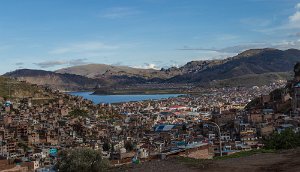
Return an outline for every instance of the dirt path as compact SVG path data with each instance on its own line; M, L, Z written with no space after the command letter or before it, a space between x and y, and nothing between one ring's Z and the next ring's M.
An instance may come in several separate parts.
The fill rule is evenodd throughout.
M245 157L228 159L224 160L217 160L212 162L209 166L204 168L198 167L189 166L173 158L166 160L157 160L143 163L143 164L133 166L131 165L123 168L115 169L115 171L142 172L196 172L201 171L210 172L220 172L218 171L227 172L258 172L269 171L280 172L284 171L289 172L300 172L300 147L299 149L293 150L284 151L279 153L271 153L257 154Z
M281 153L275 154L270 153L260 154L256 154L251 156L233 159L229 159L215 162L213 167L205 170L206 171L210 171L215 172L220 171L224 171L241 172L239 171L250 172L271 171L278 172L285 171L290 172L288 171L295 172L300 171L300 150L296 150L298 151L286 151Z

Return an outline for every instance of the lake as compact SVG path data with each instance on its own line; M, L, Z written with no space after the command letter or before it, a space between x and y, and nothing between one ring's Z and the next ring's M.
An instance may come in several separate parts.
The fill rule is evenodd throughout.
M92 95L93 92L71 92L67 94L70 94L76 96L80 96L84 98L92 101L96 104L103 103L117 103L135 101L152 100L167 99L165 98L177 97L184 94L160 94L142 95Z

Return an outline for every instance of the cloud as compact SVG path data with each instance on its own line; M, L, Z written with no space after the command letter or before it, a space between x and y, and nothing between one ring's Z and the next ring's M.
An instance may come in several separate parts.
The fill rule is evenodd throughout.
M122 62L114 62L116 63L112 63L111 65L116 66L121 66L125 64Z
M293 14L293 15L289 17L289 21L290 23L294 23L299 24L300 20L300 11L297 11L297 12Z
M14 64L17 66L20 66L25 64L22 62L18 62Z
M227 55L233 53L239 53L245 50L257 48L267 47L268 45L264 43L251 43L247 44L244 44L233 46L226 47L218 49L216 48L192 48L185 46L184 48L176 49L178 50L195 51L212 51L220 53L224 53L224 55Z
M70 44L63 47L57 48L53 50L52 49L49 53L54 54L58 54L75 53L84 53L97 52L105 50L117 49L119 47L115 45L110 45L100 42L83 42L85 43L80 43Z
M75 59L68 61L68 64L72 66L83 65L83 64L87 64L86 60L88 59L84 58L81 58L83 59Z
M292 31L290 30L300 29L300 3L299 3L295 5L295 9L297 9L280 23L282 24L276 25L274 25L260 29L256 29L253 31L255 31L270 35L278 34L278 32L287 32L285 33Z
M33 63L41 68L48 68L60 65L63 65L67 63L64 61L44 61L46 62L35 63Z
M144 63L144 65L132 66L134 68L148 69L152 69L159 70L160 69L156 64L152 63Z
M110 19L117 19L126 17L135 15L140 13L141 12L137 10L137 9L129 7L113 7L115 8L111 8L107 9L100 14L100 17Z
M298 3L295 7L296 9L300 9L300 3Z
M299 49L300 45L300 39L298 40L283 40L272 44L271 48L275 48L284 50L289 49Z
M296 8L296 12L290 16L289 15L288 21L288 25L285 27L290 28L300 28L300 3L299 3L294 7Z
M176 50L193 51L211 51L220 53L222 54L218 54L218 57L224 56L225 57L229 55L233 55L244 51L250 49L272 48L274 48L284 50L293 48L298 49L299 49L300 45L300 39L298 40L283 40L275 42L270 43L256 42L245 44L241 44L239 45L226 47L218 49L212 48L192 48L185 46L184 47ZM296 33L295 35L300 36L300 33Z
M40 67L41 68L49 68L62 65L76 66L80 65L87 64L86 60L88 59L73 59L68 61L62 61L64 60L60 61L59 60L55 61L48 61L37 63L33 63L36 65Z

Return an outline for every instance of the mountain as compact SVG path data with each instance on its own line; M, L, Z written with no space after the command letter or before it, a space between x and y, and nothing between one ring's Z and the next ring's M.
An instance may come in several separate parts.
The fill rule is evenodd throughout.
M204 61L193 61L189 62L181 67L177 68L178 67L173 67L165 69L163 67L161 70L151 69L145 69L135 68L124 66L117 66L101 64L90 64L70 67L57 70L56 73L66 74L72 74L84 76L90 78L100 78L113 79L122 77L130 77L143 79L149 81L159 81L171 78L175 76L191 73L199 72L215 65L218 65L224 62L221 60L206 60Z
M172 84L181 83L208 83L218 81L228 82L232 78L238 78L242 83L244 78L246 82L241 84L247 84L256 77L261 77L260 81L267 78L266 82L272 81L280 78L285 79L293 65L300 60L300 51L295 49L291 49L283 51L282 50L266 48L267 49L251 49L243 52L234 57L218 60L214 60L192 61L180 67L173 67L159 70L151 69L140 69L122 66L115 66L99 64L93 64L71 67L58 70L57 73L66 73L79 75L88 77L108 80L111 82L119 83L121 80L124 84L153 82L160 83L174 83ZM266 75L260 75L270 73L270 78L266 77ZM286 72L283 76L282 72Z
M187 73L173 77L167 80L167 82L172 83L206 83L217 80L222 80L250 75L255 75L259 76L260 74L282 72L289 72L293 68L294 64L300 60L300 51L295 49L291 49L283 51L275 49L252 49L241 53L236 56L221 60L219 62L195 72Z
M243 52L233 57L219 60L214 60L192 61L180 67L173 67L166 69L157 70L153 69L141 69L123 66L115 66L100 64L91 64L71 67L58 70L54 72L39 70L33 70L27 69L17 70L4 75L7 76L17 78L34 84L51 86L51 88L63 90L90 90L100 85L103 88L113 87L115 89L122 87L130 86L138 84L144 84L143 88L153 87L152 83L171 86L189 83L204 86L243 86L264 85L279 80L284 80L289 79L291 70L296 62L300 61L300 50L292 49L287 50L269 49L252 49Z
M89 64L85 65L77 66L66 68L64 68L56 71L56 73L60 73L63 74L67 73L70 74L74 74L84 76L90 78L106 78L106 79L123 76L129 77L133 77L147 79L161 78L162 79L173 77L174 75L169 76L169 74L168 73L153 69L143 69L135 68L124 66L117 66L101 64Z
M29 83L40 85L48 86L52 88L53 89L58 89L66 91L79 90L92 90L96 85L100 83L102 84L106 83L105 81L92 79L83 76L71 74L63 74L47 71L41 70L21 69L11 72L7 73L3 76L9 77L16 78L21 81L25 81Z

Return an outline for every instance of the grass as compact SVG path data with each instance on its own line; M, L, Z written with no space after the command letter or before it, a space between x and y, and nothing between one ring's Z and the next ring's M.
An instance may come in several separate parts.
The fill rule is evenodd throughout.
M197 159L185 157L175 157L175 160L180 163L187 166L197 168L208 168L208 167L213 165L215 161L224 160L234 158L238 158L250 156L255 154L268 153L276 153L276 151L274 150L259 149L255 150L245 151L235 153L235 154L228 155L220 157L215 157L215 158L210 160L208 159Z
M222 80L218 80L210 82L211 87L212 86L221 87L227 87L246 86L254 86L254 85L258 86L267 85L275 81L280 80L287 80L292 79L292 74L289 72L270 72L272 73L255 74L245 75L238 77L234 77L227 79Z
M45 101L52 97L51 96L52 94L46 91L42 88L37 86L38 85L33 85L29 83L17 81L17 80L6 77L0 76L0 97L6 98L10 98L9 89L10 87L11 99L20 98L31 97L35 98L44 99L43 101ZM43 100L35 100L37 101L36 103Z
M220 157L220 156L214 158L214 160L222 160L234 158L237 158L249 156L256 154L265 153L276 153L276 151L275 150L259 149L254 149L256 150L244 151L238 152L233 154Z
M190 167L197 168L207 168L215 164L214 163L214 162L234 158L238 158L250 156L255 154L268 153L276 153L276 151L275 150L257 149L255 150L245 151L234 153L236 154L227 155L220 157L216 157L213 159L197 159L185 157L180 157L182 156L175 157L175 159L177 162Z
M179 156L180 157L175 157L175 160L180 163L187 166L197 168L206 168L212 165L213 165L213 160L205 159L196 159L187 157L183 157Z

